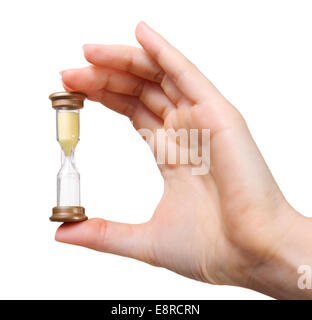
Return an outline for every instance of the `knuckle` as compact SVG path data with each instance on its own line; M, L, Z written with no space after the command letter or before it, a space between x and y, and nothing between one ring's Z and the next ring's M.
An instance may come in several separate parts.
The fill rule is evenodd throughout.
M134 64L134 57L132 53L130 51L125 60L125 71L128 71L129 72L133 70Z
M162 82L165 76L165 72L162 70L159 71L153 75L153 80L159 83L163 83Z
M156 254L157 249L153 240L152 238L150 244L145 247L142 253L142 260L150 264L151 265L158 267L162 266L161 265L158 258L157 257L157 252Z
M146 82L144 80L140 80L133 89L132 91L132 95L139 97L143 94L145 87Z
M96 249L100 247L102 251L105 246L107 242L106 240L107 238L108 225L106 221L102 219L92 219L94 220L90 220L93 225L94 232L95 236L93 240L88 244Z
M128 103L124 105L124 108L122 114L123 114L127 117L132 121L133 118L135 113L135 108L133 104L132 103Z

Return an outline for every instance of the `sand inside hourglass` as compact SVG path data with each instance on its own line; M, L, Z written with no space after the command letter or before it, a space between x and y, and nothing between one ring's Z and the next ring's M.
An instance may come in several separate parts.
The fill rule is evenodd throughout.
M57 115L58 131L58 140L66 156L70 156L71 152L76 146L78 142L79 138L79 113L77 112L63 111L59 111Z

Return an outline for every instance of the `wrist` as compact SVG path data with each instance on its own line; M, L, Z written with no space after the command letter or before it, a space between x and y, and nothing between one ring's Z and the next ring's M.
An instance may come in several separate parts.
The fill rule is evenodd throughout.
M299 288L298 284L298 280L300 276L297 269L302 265L312 266L312 249L307 244L312 242L312 220L303 216L290 207L286 211L282 212L283 217L280 225L273 226L273 231L276 230L276 234L273 233L273 237L269 237L271 243L264 243L265 246L272 246L271 255L260 256L263 250L259 250L258 262L257 265L248 270L246 287L252 289L279 299L303 299L312 298L312 290Z

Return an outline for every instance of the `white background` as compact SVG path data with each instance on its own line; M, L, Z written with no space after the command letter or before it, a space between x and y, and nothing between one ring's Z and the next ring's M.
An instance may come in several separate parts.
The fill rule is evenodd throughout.
M48 99L49 94L62 88L58 72L64 69L86 65L81 48L84 43L127 44L137 46L134 35L135 25L143 19L168 39L199 67L243 114L267 162L286 197L295 208L306 215L312 216L311 190L312 170L311 132L312 128L312 82L311 1L250 1L206 1L138 1L91 1L10 1L0 3L0 91L1 101L0 126L0 298L143 299L244 299L267 298L263 295L245 289L230 287L217 287L187 279L166 270L157 268L132 260L54 242L54 235L57 225L48 220L56 200L56 175L60 165L60 149L55 139L55 114ZM95 103L87 102L81 116L81 139L77 151L77 160L82 182L82 203L86 208L89 217L103 217L111 220L134 223L149 220L162 194L162 180L148 148L126 119Z

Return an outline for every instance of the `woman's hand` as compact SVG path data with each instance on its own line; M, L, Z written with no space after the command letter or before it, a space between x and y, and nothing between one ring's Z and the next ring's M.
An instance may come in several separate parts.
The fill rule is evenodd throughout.
M89 67L62 72L64 88L68 90L84 92L90 100L97 101L114 110L129 117L136 129L148 129L154 133L159 129L210 129L211 166L209 174L192 175L193 164L163 164L159 166L164 179L164 194L150 221L137 225L119 223L98 219L93 219L80 223L61 225L56 234L56 240L133 258L158 266L164 267L188 277L215 284L227 284L248 287L280 298L303 294L296 286L297 277L296 266L286 254L288 243L296 237L305 218L294 211L286 201L273 178L249 132L246 123L240 114L220 93L214 86L195 66L158 34L141 21L136 30L136 36L143 49L125 46L88 45L84 46L85 57L91 63ZM280 267L285 277L290 277L290 284L280 288L280 281L272 278L272 270Z

